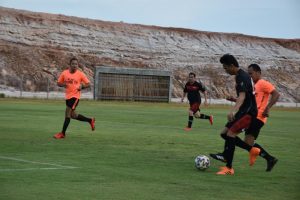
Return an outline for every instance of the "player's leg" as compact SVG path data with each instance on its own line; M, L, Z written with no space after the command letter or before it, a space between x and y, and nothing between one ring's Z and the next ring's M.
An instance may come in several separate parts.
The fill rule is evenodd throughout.
M72 109L71 109L70 105L72 105L72 100L66 100L65 118L64 121L62 131L58 133L53 136L56 139L61 139L65 137L67 128L68 128L70 121Z
M76 104L73 105L71 114L71 118L74 119L78 120L79 121L88 122L90 125L92 130L94 131L95 129L95 118L90 118L83 116L85 115L77 114L77 112L75 110L79 103L79 98L77 102L76 100Z
M245 144L236 134L235 141L236 139L235 143L236 141L236 146L240 146L239 147L247 150L250 151L249 146L250 145L243 145ZM225 159L224 151L222 153L210 154L211 157L217 160L224 162L226 162L226 157ZM220 134L221 138L223 138L226 142L226 140L228 136L227 135L228 129L229 128L225 127ZM225 144L224 148L225 150L226 145Z
M263 147L256 143L252 146L259 148L260 149L260 153L259 155L264 158L267 162L267 166L266 171L269 172L270 172L278 161L278 159L269 154Z
M228 122L225 127L222 131L220 135L225 141L223 153L214 154L210 154L210 156L216 159L226 163L226 165L225 167L221 167L220 170L215 174L222 175L233 175L234 173L234 169L233 171L232 164L233 156L235 148L235 135L232 130L230 130L233 125L234 125L235 121L231 122Z
M224 155L224 150L221 154L221 152L213 154L214 153L209 154L211 157L222 162L226 163L226 159ZM228 129L225 125L225 128L221 131L220 135L225 141L227 137L227 133ZM224 148L225 150L225 145Z
M190 131L192 128L191 129L193 122L193 118L194 114L193 109L193 104L191 105L190 106L188 113L188 124L185 128L184 130L186 131Z
M248 128L251 122L252 118L250 115L245 115L239 116L239 114L238 114L234 117L236 117L234 121L227 124L227 128L229 129L227 132L227 137L225 137L225 141L224 156L226 159L226 167L223 167L217 174L225 175L228 174L233 174L234 172L232 166L232 161L233 161L236 142L236 138L237 136L243 129ZM241 140L242 145L246 146L244 147L250 150L250 164L255 162L255 160L258 155L260 150L257 148L251 146Z
M194 112L193 114L195 118L204 119L209 120L209 121L212 126L213 122L213 117L212 115L208 115L201 113L200 106L201 104L200 103L195 105L194 104L193 112Z
M66 131L70 122L71 117L72 119L72 115L73 109L75 109L79 101L80 100L76 98L72 98L67 100L66 99L66 104L65 119L62 132L65 136L66 132Z
M65 118L63 126L62 132L65 136L66 132L67 128L68 128L70 122L72 109L71 108L67 106L65 112Z
M221 167L220 170L215 174L222 175L233 175L234 173L234 169L232 168L232 164L235 148L235 134L229 129L227 132L227 136L225 140L224 152L223 154L226 159L225 162L226 162L226 166L225 167Z
M93 119L84 116L80 114L77 114L75 110L72 110L72 116L71 114L72 118L73 119L74 119L85 122L89 122L89 124L92 120Z
M260 152L260 149L251 145L250 145L243 141L239 138L238 137L235 141L235 145L236 145L248 151L249 151L249 161L251 167L254 163L255 163L256 159ZM245 115L237 122L239 123L235 123L231 129L236 130L242 131L242 130L246 129L246 130L250 128L253 123L254 120L256 120L256 117L253 117L249 115Z
M250 134L245 136L245 142L252 146L260 149L260 151L259 155L267 161L267 166L266 171L268 172L272 170L275 165L278 161L278 159L269 154L262 146L255 142L255 138L256 139L252 134L251 136Z
M257 143L256 142L257 139L259 135L261 129L264 125L264 123L260 120L256 118L250 126L249 129L246 130L245 135L245 142L250 145L256 147L260 149L260 153L259 155L264 158L267 162L267 167L266 171L271 171L275 164L277 163L278 159L277 159L269 154L262 146Z
M256 127L255 122L257 120L252 120L250 125L249 128L246 129L245 134L245 138L243 142L242 139L240 137L236 136L236 141L235 145L250 152L251 148L249 148L249 144L251 146L253 146L255 138L254 138L253 134L248 134L250 133L254 133L254 127ZM226 139L226 135L224 134L223 134L220 136L224 139Z

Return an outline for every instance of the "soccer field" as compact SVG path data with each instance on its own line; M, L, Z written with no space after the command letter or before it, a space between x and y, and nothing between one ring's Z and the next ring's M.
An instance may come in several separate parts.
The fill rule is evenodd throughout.
M236 147L234 162L235 176L220 176L214 175L223 163L211 159L211 167L204 172L196 170L194 166L194 158L198 155L219 152L223 150L224 141L219 137L219 133L224 126L228 107L212 106L201 109L203 113L214 114L215 122L212 127L207 120L194 120L193 130L189 132L182 131L187 122L187 104L162 104L119 102L104 102L80 101L77 111L82 114L96 117L96 130L92 132L88 124L74 120L70 123L66 138L62 140L56 140L51 137L61 130L64 118L65 104L63 100L58 101L13 99L0 99L0 199L7 200L15 199L20 200L45 199L78 200L90 199L117 200L192 200L198 199L265 200L300 199L300 134L300 109L275 108L271 112L271 117L261 133L258 142L270 153L277 157L279 161L272 172L265 172L266 164L265 159L259 158L253 167L248 166L248 153Z

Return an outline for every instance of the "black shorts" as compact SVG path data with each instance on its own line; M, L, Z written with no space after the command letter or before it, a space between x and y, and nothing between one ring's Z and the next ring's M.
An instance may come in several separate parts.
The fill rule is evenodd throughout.
M75 110L79 102L79 99L78 99L74 97L70 99L67 99L66 102L66 106L72 109L73 110Z
M246 129L245 134L246 135L252 135L256 140L258 136L262 127L264 126L264 123L260 120L256 118L251 122L251 123L248 129Z
M234 133L239 133L243 131L244 130L248 129L251 123L253 117L251 115L247 114L241 115L236 113L235 118L233 121L227 123L225 126L226 127L231 131Z

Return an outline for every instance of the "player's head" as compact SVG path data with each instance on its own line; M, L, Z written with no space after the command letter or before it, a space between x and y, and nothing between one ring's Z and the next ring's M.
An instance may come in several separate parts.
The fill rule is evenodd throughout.
M69 62L70 67L70 71L73 72L75 72L79 64L78 61L78 59L74 57L70 59L70 64Z
M190 72L189 75L189 82L191 83L195 82L196 74L192 72Z
M255 64L250 64L248 67L248 74L250 75L254 82L257 82L261 77L261 69L259 65Z
M223 64L223 67L226 72L227 73L231 75L235 75L239 68L239 65L235 57L230 54L227 54L223 55L220 59L220 63Z

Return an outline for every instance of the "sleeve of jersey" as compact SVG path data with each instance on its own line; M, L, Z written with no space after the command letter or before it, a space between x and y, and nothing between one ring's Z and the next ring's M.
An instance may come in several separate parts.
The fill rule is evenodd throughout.
M64 72L62 72L59 77L57 81L57 83L62 83L60 84L64 83L65 79L64 81Z
M84 73L81 73L81 81L85 84L91 83L90 82Z
M246 92L247 90L245 82L240 78L242 77L237 77L236 81L237 87L237 91L238 93L242 92Z
M272 93L275 89L275 88L270 82L266 81L265 80L264 88L263 88L265 92L270 93Z
M185 85L183 92L186 93L187 93L187 85Z
M201 83L199 83L199 90L203 92L205 92L206 91L206 87Z

